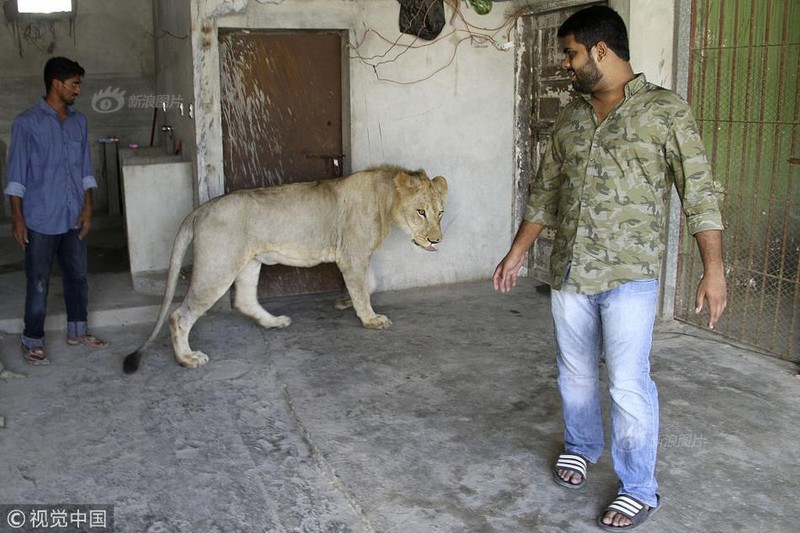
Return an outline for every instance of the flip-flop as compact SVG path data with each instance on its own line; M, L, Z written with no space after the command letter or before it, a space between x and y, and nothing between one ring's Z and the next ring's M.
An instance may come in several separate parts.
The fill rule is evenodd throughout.
M661 499L660 495L656 494L657 504L653 507L647 508L647 505L637 499L627 495L619 494L615 499L597 518L597 525L602 529L606 531L627 531L635 528L643 523L654 514L660 507L661 503ZM606 524L602 522L603 517L611 511L619 513L631 520L631 524L623 526L615 526L611 524Z
M47 358L43 347L39 346L33 347L27 347L23 345L22 347L23 351L23 357L27 363L36 366L49 365L51 361Z
M81 336L75 337L71 337L67 338L67 344L71 346L83 345L88 348L101 348L107 346L107 343L90 334L86 334Z
M587 462L585 458L576 454L561 453L559 456L553 470L554 481L561 486L571 489L578 489L584 487L587 477ZM579 483L573 483L564 479L558 474L558 470L564 470L580 474L582 479Z

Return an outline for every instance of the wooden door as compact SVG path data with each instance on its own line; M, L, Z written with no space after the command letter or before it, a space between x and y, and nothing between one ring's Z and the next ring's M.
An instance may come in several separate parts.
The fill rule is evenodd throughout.
M579 97L571 87L569 76L562 67L563 51L558 41L557 32L561 24L571 15L587 5L581 5L534 15L530 22L531 26L533 75L531 118L530 130L534 147L533 171L537 172L541 159L541 155L552 133L555 121L561 109L573 98ZM546 228L542 233L531 250L529 259L530 275L540 281L549 283L549 267L555 232L552 228Z
M225 193L243 189L336 178L344 174L342 97L343 91L343 37L338 32L257 32L244 30L220 33L221 102L225 181ZM341 275L334 264L325 264L312 268L298 268L279 265L262 267L259 289L259 298L342 290L344 286Z

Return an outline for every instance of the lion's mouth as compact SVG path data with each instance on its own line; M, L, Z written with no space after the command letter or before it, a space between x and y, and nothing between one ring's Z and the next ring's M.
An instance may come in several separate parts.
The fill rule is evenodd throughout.
M427 245L423 245L412 239L412 242L417 246L423 249L424 250L431 252L437 252L438 250L435 243L430 243Z

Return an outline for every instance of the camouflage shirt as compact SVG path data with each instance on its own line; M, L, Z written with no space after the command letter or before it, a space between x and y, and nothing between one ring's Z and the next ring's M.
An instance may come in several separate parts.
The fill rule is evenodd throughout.
M625 86L625 97L599 126L596 121L589 95L573 100L561 111L534 182L524 219L554 228L556 233L550 263L551 287L589 295L606 291L629 281L659 278L664 254L664 238L670 189L674 182L682 203L690 233L723 229L710 169L691 109L676 93L647 82L643 74L639 74Z

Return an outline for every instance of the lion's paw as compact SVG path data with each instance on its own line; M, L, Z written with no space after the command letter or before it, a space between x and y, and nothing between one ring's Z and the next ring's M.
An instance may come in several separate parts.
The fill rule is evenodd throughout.
M260 322L262 326L269 329L282 329L286 328L290 326L292 321L290 317L283 315L281 316L271 317L269 320Z
M181 366L188 368L197 368L207 363L209 358L206 354L200 351L193 351L188 354L177 355L176 358Z
M344 296L337 299L333 306L337 309L342 310L349 309L353 307L352 299L348 296Z
M378 314L372 318L361 322L365 328L375 329L387 329L391 324L391 320L384 315Z

